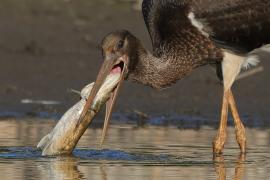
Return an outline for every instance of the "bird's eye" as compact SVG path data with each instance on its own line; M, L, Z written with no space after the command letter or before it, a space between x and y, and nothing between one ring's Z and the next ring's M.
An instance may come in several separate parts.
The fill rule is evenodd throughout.
M118 50L123 48L124 44L124 41L122 40L120 40L117 45L117 48Z

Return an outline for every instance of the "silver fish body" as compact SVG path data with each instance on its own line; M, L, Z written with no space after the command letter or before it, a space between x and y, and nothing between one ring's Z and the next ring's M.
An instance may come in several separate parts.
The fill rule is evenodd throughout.
M91 107L88 111L86 115L78 126L79 119L86 102L86 100L90 93L93 87L94 83L92 83L83 88L81 92L81 100L78 102L65 113L54 128L49 134L42 138L40 142L38 143L37 148L40 148L42 151L42 155L53 155L70 154L73 150L77 144L79 140L89 125L92 120L98 112L103 104L108 100L112 92L117 85L120 79L120 74L110 74L106 79L96 96Z

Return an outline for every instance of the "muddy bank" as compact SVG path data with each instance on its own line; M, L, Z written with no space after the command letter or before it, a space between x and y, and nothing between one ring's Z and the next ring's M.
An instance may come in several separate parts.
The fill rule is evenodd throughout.
M38 1L32 0L22 3L18 0L1 0L0 5L0 107L0 112L4 112L7 117L15 112L19 114L33 116L50 114L57 117L75 103L78 97L68 91L71 88L79 90L85 85L94 80L102 60L99 45L103 36L109 32L118 29L128 29L138 37L150 48L150 40L140 12L134 10L132 1L109 1L57 0L42 0ZM185 79L179 82L171 88L159 91L141 85L125 82L114 112L132 113L135 109L148 115L168 115L175 114L208 117L213 120L218 118L221 104L222 88L219 84L214 71L209 67L199 69ZM261 64L264 68L263 72L239 81L235 84L234 91L241 115L251 119L269 120L270 93L269 89L270 61L264 53ZM21 100L44 100L57 103L42 105L38 103L26 103Z

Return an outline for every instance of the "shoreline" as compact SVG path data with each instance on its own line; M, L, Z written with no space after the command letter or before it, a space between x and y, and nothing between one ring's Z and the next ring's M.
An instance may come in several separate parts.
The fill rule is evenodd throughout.
M0 16L0 32L5 35L0 40L0 112L12 112L35 115L44 112L49 113L62 114L77 101L77 96L69 92L69 89L81 89L85 84L94 81L102 61L100 49L98 48L102 38L109 32L119 29L128 29L141 39L148 49L151 49L149 37L140 12L132 10L133 3L124 2L120 4L97 1L74 1L66 2L49 0L47 4L41 3L36 3L32 0L25 6L17 0L19 3L5 3L9 0L4 0L0 3L2 6ZM125 82L116 103L114 113L126 113L131 112L135 109L151 116L173 115L174 114L216 118L218 121L220 112L222 96L222 90L214 71L211 67L207 66L198 69L184 79L178 82L170 88L160 91L129 82ZM236 82L233 89L241 117L251 117L270 124L270 93L269 86L270 68L269 54L262 54L260 66L265 69L261 72ZM22 99L37 101L42 100L59 102L59 105L21 104Z

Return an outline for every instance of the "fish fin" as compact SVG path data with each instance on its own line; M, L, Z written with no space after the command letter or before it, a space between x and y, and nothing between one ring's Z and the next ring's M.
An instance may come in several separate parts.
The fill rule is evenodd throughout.
M42 149L42 151L45 147L45 145L46 147L48 143L51 139L51 134L47 134L46 136L41 139L37 146L38 149Z

